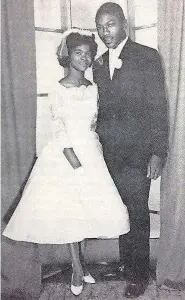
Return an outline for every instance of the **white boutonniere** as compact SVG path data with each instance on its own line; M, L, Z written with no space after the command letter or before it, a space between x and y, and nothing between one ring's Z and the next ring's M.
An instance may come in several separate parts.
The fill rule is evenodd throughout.
M115 62L115 67L116 69L120 69L122 66L123 62L119 57Z

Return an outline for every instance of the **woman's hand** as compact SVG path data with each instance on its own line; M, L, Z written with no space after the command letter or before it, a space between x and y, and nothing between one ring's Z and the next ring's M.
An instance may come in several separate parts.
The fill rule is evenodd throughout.
M82 166L80 162L73 149L74 148L64 148L63 151L64 154L67 159L71 165L74 169L77 169Z

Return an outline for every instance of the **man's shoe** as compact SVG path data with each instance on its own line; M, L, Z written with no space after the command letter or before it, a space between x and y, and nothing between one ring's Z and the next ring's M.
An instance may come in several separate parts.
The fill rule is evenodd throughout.
M132 298L130 299L136 298L143 294L144 294L145 291L147 287L148 283L144 282L145 283L137 283L129 282L126 284L126 288L125 293L126 298Z

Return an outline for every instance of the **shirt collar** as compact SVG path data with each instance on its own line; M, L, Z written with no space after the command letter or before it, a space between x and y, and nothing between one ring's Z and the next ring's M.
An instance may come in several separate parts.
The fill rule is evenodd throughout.
M117 57L119 57L120 54L128 39L128 36L121 42L120 43L117 47L117 48L114 49L112 48L109 49L109 54L111 54L112 56L112 54L116 56Z

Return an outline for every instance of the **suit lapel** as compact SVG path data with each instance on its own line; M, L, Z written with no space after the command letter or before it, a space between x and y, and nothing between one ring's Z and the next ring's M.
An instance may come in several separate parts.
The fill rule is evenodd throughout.
M106 51L103 55L103 66L105 74L105 78L110 81L111 80L110 77L109 62L109 51Z
M127 58L130 52L132 45L133 42L132 41L129 37L128 39L119 56L120 59L124 60L125 56Z

